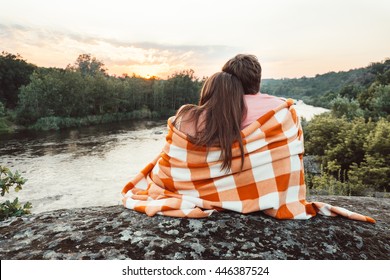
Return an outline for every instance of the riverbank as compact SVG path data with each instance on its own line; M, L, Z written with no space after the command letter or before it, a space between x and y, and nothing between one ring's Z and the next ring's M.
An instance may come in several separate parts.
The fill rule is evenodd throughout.
M144 108L139 110L135 110L130 112L122 112L99 115L92 115L78 118L66 117L51 116L38 119L34 124L28 126L18 125L12 121L12 118L8 117L4 117L0 118L0 134L10 134L25 131L55 131L63 129L88 127L89 126L120 123L126 121L140 121L145 120L156 121L160 121L167 118L175 113L174 111L170 112L164 116L157 112L151 111L148 109ZM296 103L295 107L299 115L307 121L309 121L316 115L329 111L328 109L307 105L300 100Z
M166 259L170 260L191 259L229 259L233 260L246 259L334 259L387 260L390 255L390 245L388 235L390 224L390 200L361 197L311 196L308 200L326 202L368 215L377 220L376 224L354 221L339 217L331 217L317 216L308 220L276 220L259 212L246 215L230 212L214 213L211 217L203 219L182 219L159 216L151 217L126 209L122 206L81 208L52 211L8 220L0 223L0 233L3 237L0 241L0 259L138 259Z
M136 110L129 112L114 113L110 114L96 115L91 115L77 118L73 117L65 117L51 116L38 119L34 124L28 126L18 125L14 123L8 118L0 118L0 134L4 134L25 131L55 131L72 128L80 128L84 127L114 123L120 123L126 121L140 121L144 120L157 121L167 118L169 116L162 116L156 112L152 112L146 109L142 109L140 110Z

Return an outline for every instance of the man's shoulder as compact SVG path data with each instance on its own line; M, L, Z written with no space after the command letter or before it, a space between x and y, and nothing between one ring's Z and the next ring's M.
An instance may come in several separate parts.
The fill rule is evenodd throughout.
M266 93L260 93L260 96L263 96L264 98L268 98L280 100L284 100L286 98L276 96Z
M276 96L265 93L256 93L258 94L249 95L245 95L245 99L258 100L265 101L263 102L281 103L285 102L285 100L287 99Z

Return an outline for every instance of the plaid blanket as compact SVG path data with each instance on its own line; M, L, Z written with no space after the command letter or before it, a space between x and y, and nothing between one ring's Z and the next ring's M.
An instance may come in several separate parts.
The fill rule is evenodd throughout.
M220 151L218 147L199 147L190 142L186 135L172 125L173 117L168 120L168 132L166 138L166 143L161 153L124 187L122 191L124 206L151 216L157 214L178 217L200 218L209 216L212 212L226 209L242 213L262 211L266 214L279 219L307 219L314 216L318 213L328 216L340 215L351 219L375 223L372 218L355 213L343 208L319 202L307 202L304 178L303 156L304 148L302 131L299 118L294 108L292 99L287 101L269 112L241 131L245 155L245 159L241 170L241 155L238 143L232 144L232 165L229 171L221 171Z

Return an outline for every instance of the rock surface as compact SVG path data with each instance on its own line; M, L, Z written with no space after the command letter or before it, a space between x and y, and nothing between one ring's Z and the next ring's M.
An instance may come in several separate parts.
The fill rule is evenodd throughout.
M325 202L371 216L377 220L377 224L372 224L354 221L339 217L328 217L318 216L308 220L277 220L260 213L245 215L230 212L216 213L205 219L183 219L158 216L151 217L126 209L121 206L101 207L61 210L11 219L0 223L0 256L2 260L7 259L386 259L390 259L390 233L389 229L390 213L390 199L361 197L313 196L307 200Z
M305 173L316 174L320 174L321 172L321 166L319 161L318 161L316 156L310 155L305 155L303 158L304 167Z

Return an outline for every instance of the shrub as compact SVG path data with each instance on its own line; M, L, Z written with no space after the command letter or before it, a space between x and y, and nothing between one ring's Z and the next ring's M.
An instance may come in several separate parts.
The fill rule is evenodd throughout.
M17 192L21 190L26 181L17 171L13 174L7 167L0 166L0 180L1 196L3 197L12 187ZM28 202L23 205L21 205L17 197L12 202L8 200L0 204L0 220L4 220L10 217L15 216L21 216L29 213L32 206L30 202Z
M60 117L56 117L53 116L49 117L45 117L38 119L38 120L35 124L30 127L31 128L35 130L41 130L45 131L52 130L58 130L60 129L61 119Z
M319 176L313 176L311 180L312 186L310 193L314 194L316 193L330 195L349 195L351 194L351 190L349 184L346 182L342 182L338 180L333 176L326 173L323 173Z
M12 132L12 128L8 125L6 119L0 117L0 134L3 133L7 133Z

